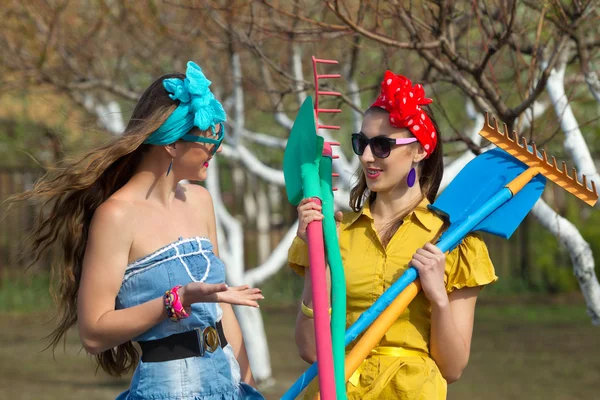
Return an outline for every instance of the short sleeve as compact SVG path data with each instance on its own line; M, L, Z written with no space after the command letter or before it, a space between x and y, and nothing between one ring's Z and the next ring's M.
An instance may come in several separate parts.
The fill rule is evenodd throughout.
M299 276L304 276L305 272L305 269L309 267L308 246L302 239L296 237L293 242L288 252L288 264Z
M446 269L445 273L446 287L447 292L466 287L472 287L483 286L497 281L498 280L486 246L481 236L474 234L470 234L451 252L446 256Z

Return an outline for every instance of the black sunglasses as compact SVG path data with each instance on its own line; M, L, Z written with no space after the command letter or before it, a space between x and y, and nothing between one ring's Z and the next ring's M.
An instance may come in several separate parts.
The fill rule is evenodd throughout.
M370 139L361 132L352 134L352 143L353 151L359 156L363 154L366 147L369 145L374 156L381 158L387 158L391 152L392 145L403 145L415 142L417 138L400 138L394 139L384 136L377 136Z

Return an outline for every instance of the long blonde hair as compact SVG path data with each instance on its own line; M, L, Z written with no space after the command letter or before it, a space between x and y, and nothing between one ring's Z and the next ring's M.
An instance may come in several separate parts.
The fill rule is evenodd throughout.
M91 151L78 160L66 160L59 167L49 171L28 191L10 198L9 203L30 200L40 204L40 208L26 246L33 259L31 265L47 255L53 255L51 292L57 305L58 325L48 337L53 351L64 338L68 330L76 324L78 292L90 223L96 209L131 178L149 145L143 143L169 116L180 102L171 99L161 83L168 78L185 79L184 74L168 74L159 78L148 87L136 105L124 134L98 149ZM96 356L97 364L110 375L119 376L135 367L139 355L130 341Z

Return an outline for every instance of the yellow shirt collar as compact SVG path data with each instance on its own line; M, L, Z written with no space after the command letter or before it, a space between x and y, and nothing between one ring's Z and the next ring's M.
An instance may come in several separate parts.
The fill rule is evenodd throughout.
M406 219L414 217L421 225L429 231L440 228L440 217L434 212L427 207L430 203L425 196L423 199L412 212L407 215ZM367 200L360 211L349 214L348 218L342 229L348 228L362 216L366 217L372 221L373 219L370 209L369 201Z

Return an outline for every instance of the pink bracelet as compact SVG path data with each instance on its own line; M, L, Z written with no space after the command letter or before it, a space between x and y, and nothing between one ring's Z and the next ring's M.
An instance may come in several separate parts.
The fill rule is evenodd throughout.
M180 300L178 292L182 285L177 285L171 289L166 291L164 297L164 303L166 312L168 316L172 321L177 322L182 319L188 318L189 315L184 308Z

